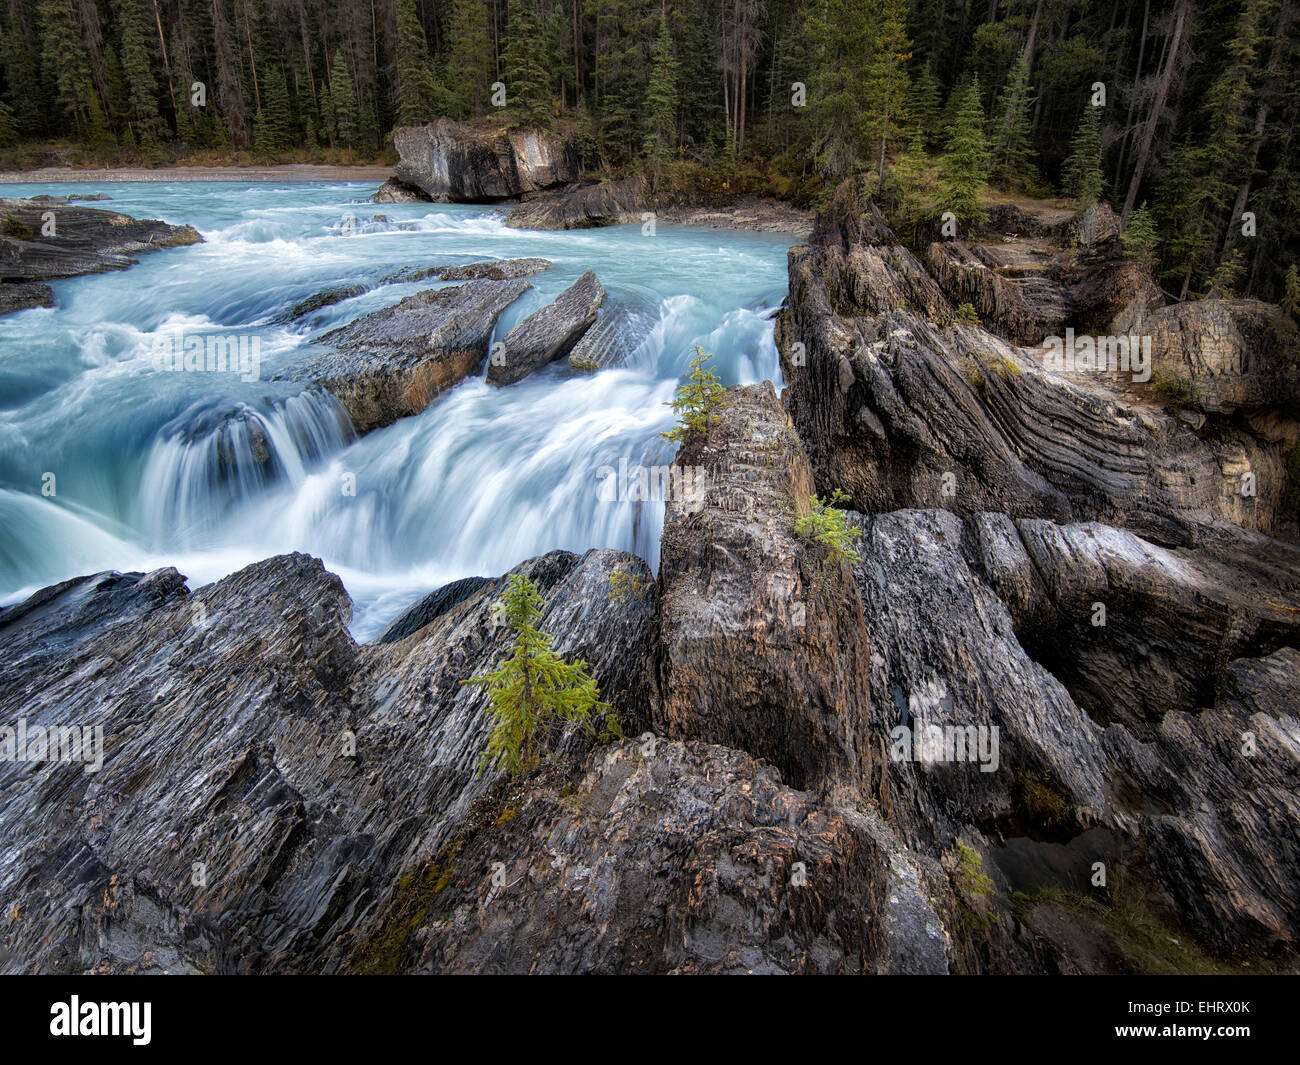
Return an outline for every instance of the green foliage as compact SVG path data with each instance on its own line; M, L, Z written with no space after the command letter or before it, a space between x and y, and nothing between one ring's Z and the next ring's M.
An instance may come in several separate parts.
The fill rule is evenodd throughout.
M957 890L958 901L968 922L977 927L986 927L990 922L988 908L994 889L993 881L984 873L980 856L976 850L961 840L956 841L957 860L952 879Z
M672 430L661 434L665 439L681 444L695 436L706 432L716 411L724 405L726 391L719 378L705 363L712 358L697 345L695 349L696 354L691 360L687 383L679 387L673 400L668 403L679 419Z
M158 110L158 85L153 73L153 65L157 39L151 13L145 9L146 0L119 0L118 18L121 29L121 68L127 81L129 103L133 119L130 127L138 144L148 146L160 141L167 131Z
M538 126L549 126L553 118L545 58L534 0L509 0L509 18L505 45L502 58L507 110L524 124Z
M621 604L630 596L639 596L646 588L646 583L641 577L630 574L620 569L616 569L610 573L608 580L609 587L608 596L611 602Z
M358 110L355 86L341 49L335 52L331 70L330 84L331 122L336 144L343 147L352 148L358 144Z
M557 720L576 724L591 736L597 734L593 716L602 718L602 736L619 734L618 724L611 707L600 699L598 688L584 660L566 663L551 649L551 637L537 628L543 601L532 581L522 574L511 575L501 602L503 618L517 637L512 655L495 669L465 681L488 689L494 723L481 762L483 768L503 768L511 777L535 767L547 731Z
M398 124L411 125L427 122L434 117L435 89L433 69L424 28L421 24L415 0L399 0L397 11L397 42L396 51L397 83L396 116Z
M1245 273L1245 261L1240 249L1235 249L1221 261L1212 278L1210 290L1207 295L1211 298L1232 299L1237 297L1240 283Z
M1101 167L1100 123L1102 108L1089 102L1084 104L1084 109L1071 144L1071 151L1062 168L1062 182L1065 193L1078 198L1085 207L1098 203L1104 190L1104 178Z
M1131 254L1145 258L1152 256L1159 243L1159 236L1154 219L1144 200L1141 206L1131 213L1128 219L1124 224L1121 239L1126 250Z
M923 145L926 149L937 147L941 141L939 137L942 87L932 70L932 61L927 61L916 78L912 80L909 104L909 111L915 129L919 131Z
M861 556L850 546L862 536L861 530L848 526L845 511L837 508L836 504L847 502L850 497L836 488L828 501L815 495L811 498L808 512L797 517L794 524L795 533L822 546L828 550L828 560L835 564L842 561L857 562Z
M490 85L494 79L494 49L487 0L454 0L446 27L446 57L444 79L448 101L453 105L455 118L462 119L482 114L488 103Z
M957 319L962 322L972 324L979 324L980 320L979 316L973 305L967 301L958 306L957 311Z
M283 74L278 67L272 66L265 76L261 96L262 106L254 121L254 150L263 155L270 155L288 146L291 134L291 120L288 93Z
M1282 309L1294 317L1300 317L1300 274L1295 263L1288 265L1284 278L1283 296L1281 302Z
M967 87L959 91L953 122L946 143L940 167L944 182L944 207L954 213L961 225L976 225L988 219L980 199L988 180L990 158L983 129L983 115L978 78L974 79Z
M674 157L676 144L677 74L678 66L673 54L673 43L666 16L661 21L660 29L651 60L649 79L645 102L645 128L644 151L654 167L657 179L663 166Z
M1033 159L1036 153L1032 147L1032 130L1030 112L1034 104L1034 95L1029 84L1028 55L1023 50L1009 76L1001 98L992 155L994 177L1004 184L1023 188L1034 179Z

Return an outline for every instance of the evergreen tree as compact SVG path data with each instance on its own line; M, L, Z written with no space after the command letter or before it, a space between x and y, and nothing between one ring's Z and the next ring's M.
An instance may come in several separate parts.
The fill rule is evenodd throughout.
M1031 145L1032 127L1029 114L1034 104L1034 96L1030 86L1027 52L1022 51L1008 78L1001 99L992 154L993 174L1002 182L1023 187L1032 176L1034 151Z
M549 126L552 120L549 81L534 0L509 0L509 21L502 61L508 111L526 124Z
M357 106L355 86L341 49L335 52L331 68L330 87L330 109L335 140L338 145L350 149L356 147L358 140Z
M1062 185L1066 194L1078 198L1085 207L1098 203L1104 190L1104 179L1101 162L1100 121L1102 108L1089 102L1084 104L1084 109L1071 144L1071 151L1062 167Z
M566 663L552 649L552 638L537 628L543 601L531 579L521 574L512 574L502 599L500 612L516 637L512 654L493 671L472 677L467 683L488 688L493 725L481 763L484 768L502 768L512 777L536 765L548 730L559 721L574 723L593 736L596 731L593 715L602 715L603 734L617 736L620 729L611 707L600 699L598 688L584 660Z
M13 111L7 104L0 100L0 147L8 147L18 143L19 138Z
M399 0L397 14L397 122L402 125L413 125L426 122L434 117L435 95L434 73L424 29L420 22L415 0Z
M679 422L671 431L661 434L667 440L682 444L692 437L707 431L717 410L725 403L726 390L711 367L704 364L711 358L697 345L695 349L696 354L691 360L687 383L678 387L674 400L667 403L679 417Z
M977 77L965 88L960 90L940 167L943 180L943 206L953 213L964 227L981 223L988 218L981 204L981 195L987 183L990 159L983 127L984 118L978 81Z
M490 86L494 80L493 47L486 0L454 0L446 29L446 43L447 59L445 71L446 88L458 119L482 114L488 105Z
M1124 223L1121 237L1123 245L1130 253L1142 258L1150 258L1159 244L1159 236L1153 216L1147 207L1145 200L1140 207L1131 213L1128 220Z
M273 63L266 74L261 92L261 109L255 117L254 126L254 150L263 155L270 155L282 150L289 145L292 135L289 98L284 77L279 67Z
M150 14L146 12L144 5L148 0L119 0L117 13L121 32L121 66L127 85L131 126L138 144L144 147L154 144L165 137L166 128L158 110L158 84L153 72L153 63L157 37Z
M873 39L873 52L867 70L867 81L865 87L864 134L877 153L877 182L883 184L887 145L907 121L907 104L910 91L910 81L905 64L911 57L911 42L907 39L904 0L885 0L882 26Z
M941 86L932 69L931 61L927 61L916 78L912 81L909 105L909 110L913 123L921 130L924 147L934 147L940 143Z
M826 0L809 6L806 31L816 57L814 73L809 86L808 111L814 130L810 148L818 171L830 181L837 181L859 166L864 153L863 120L867 102L863 87L868 81L868 63L876 51L877 40L868 7L857 0Z
M92 143L106 143L109 139L108 124L94 81L84 42L80 21L73 0L40 0L38 11L41 30L43 69L52 80L56 104L72 123L78 136Z
M676 145L677 65L673 53L673 44L666 16L662 20L651 63L649 81L644 109L645 119L645 133L644 150L654 168L657 179L664 165L672 159Z

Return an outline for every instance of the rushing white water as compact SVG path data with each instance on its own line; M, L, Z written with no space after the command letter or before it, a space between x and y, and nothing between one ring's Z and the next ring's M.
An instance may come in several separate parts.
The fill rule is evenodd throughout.
M61 186L57 192L106 191L117 211L196 225L207 243L145 256L131 271L55 282L57 306L0 317L0 602L12 602L44 584L101 569L142 570L173 564L197 586L276 553L297 550L315 554L340 576L357 603L353 631L368 639L417 596L458 576L499 574L526 558L555 548L622 547L656 564L664 504L623 498L606 502L601 488L609 468L669 463L673 452L658 434L672 422L669 401L698 343L727 384L779 378L770 315L784 297L786 237L660 225L651 237L638 226L556 233L508 229L493 209L450 205L370 205L371 186L332 184L272 186L216 184ZM538 255L555 263L497 323L498 337L592 268L622 312L606 340L635 349L625 367L576 377L560 362L506 389L469 379L416 416L358 439L339 404L327 395L269 379L277 370L311 353L313 337L431 284L380 284L397 269ZM153 359L156 341L178 333L258 340L261 372L160 372ZM292 305L323 288L358 284L371 290L288 324L275 324ZM50 188L10 186L5 195L34 195Z

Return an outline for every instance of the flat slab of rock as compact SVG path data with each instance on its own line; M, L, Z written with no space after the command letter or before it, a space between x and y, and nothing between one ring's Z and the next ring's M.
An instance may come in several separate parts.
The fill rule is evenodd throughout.
M331 306L369 291L369 286L362 284L341 285L322 290L300 301L288 311L273 320L277 323L282 324L295 321L325 307Z
M607 296L605 290L592 271L588 271L551 303L530 315L506 335L504 350L494 357L488 371L488 382L498 385L507 385L518 381L551 362L566 356L596 320L597 312Z
M67 200L48 196L31 199L0 198L0 289L12 283L31 283L124 269L136 263L134 256L170 247L202 243L202 238L192 226L175 226L155 219L138 220L124 214L71 205ZM52 303L32 303L33 298L45 298L42 290L29 288L17 296L0 294L0 313Z
M503 310L530 288L529 282L477 280L458 286L421 292L318 338L332 349L277 374L276 379L310 382L334 394L346 408L357 431L362 433L424 410L434 398L481 368L496 320Z
M35 307L53 307L55 302L53 291L49 285L39 282L17 282L13 283L0 283L0 314L4 314Z
M461 281L481 279L498 280L508 280L540 273L553 265L551 261L541 258L522 258L470 263L450 266L406 267L383 278L383 284L407 283L425 280Z

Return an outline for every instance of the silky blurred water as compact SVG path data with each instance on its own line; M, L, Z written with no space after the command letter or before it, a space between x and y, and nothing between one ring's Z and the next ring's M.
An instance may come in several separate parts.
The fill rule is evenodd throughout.
M11 603L45 584L102 569L145 570L173 564L197 587L265 557L295 549L315 555L340 576L356 602L353 634L368 639L418 596L458 576L500 574L527 557L558 548L622 547L656 564L663 503L602 499L603 467L670 462L673 451L658 435L672 423L669 401L697 344L713 355L725 384L780 378L771 317L786 293L786 236L661 225L648 237L639 225L556 233L508 229L502 211L478 206L368 203L373 184L177 183L2 187L0 196L107 192L105 208L197 227L206 243L145 256L128 271L53 282L57 305L0 318L0 603ZM333 398L269 378L313 351L319 334L436 283L385 285L286 325L274 324L292 305L326 287L377 283L397 269L539 255L555 263L497 323L496 338L592 268L615 301L634 307L636 355L627 367L576 377L560 362L504 390L470 378L420 414L359 438ZM154 363L155 342L178 332L259 339L262 366L257 381L233 372L161 372Z

